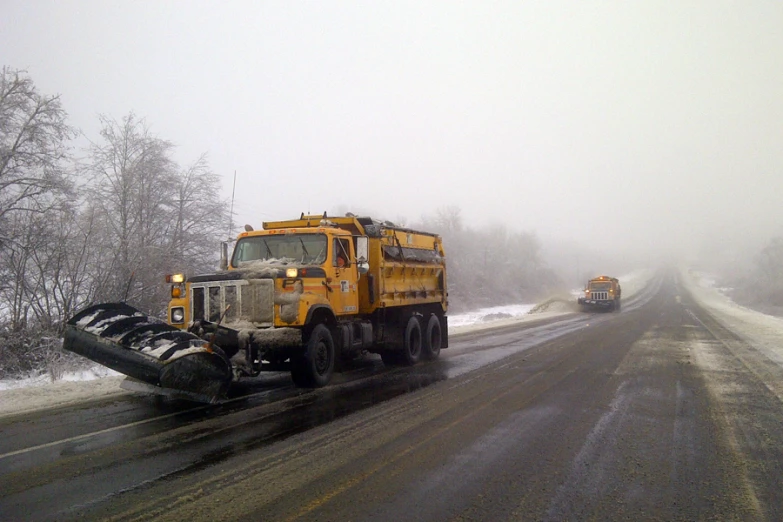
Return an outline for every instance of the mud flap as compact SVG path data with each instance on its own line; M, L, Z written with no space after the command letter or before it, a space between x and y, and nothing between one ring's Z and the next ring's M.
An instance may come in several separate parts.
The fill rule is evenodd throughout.
M194 334L180 330L167 324L148 317L136 309L124 303L106 303L89 307L79 312L67 322L64 337L64 348L144 383L164 389L180 392L189 398L203 402L215 402L225 397L233 377L231 365L224 353L216 346L212 346Z

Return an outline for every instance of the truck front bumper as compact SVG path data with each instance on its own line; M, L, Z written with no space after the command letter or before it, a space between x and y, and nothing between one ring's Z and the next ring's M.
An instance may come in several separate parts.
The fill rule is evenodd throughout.
M583 306L599 308L614 308L615 300L598 300L582 298L578 298L578 304Z

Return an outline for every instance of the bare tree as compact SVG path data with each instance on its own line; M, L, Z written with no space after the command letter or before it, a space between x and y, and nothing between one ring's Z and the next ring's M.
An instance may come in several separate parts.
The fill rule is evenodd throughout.
M62 205L44 214L32 212L11 212L6 221L15 232L13 241L9 242L0 263L4 284L0 286L0 305L4 314L0 318L0 375L16 375L49 367L55 361L61 362L69 357L56 350L64 319L71 315L80 304L78 297L84 294L80 286L86 279L91 267L73 254L72 247L80 247L73 232L76 227L76 211Z
M444 234L450 232L460 232L463 227L461 212L461 210L458 206L452 205L438 208L436 212L435 223L436 225Z
M0 231L0 241L10 241L8 228L2 224L8 214L15 211L43 213L58 203L57 199L49 197L52 193L67 190L69 185L63 166L68 154L67 141L76 136L76 131L66 124L66 113L62 107L58 96L43 96L38 93L32 80L22 71L4 67L0 73Z
M528 302L543 296L557 287L561 283L554 272L546 267L541 257L541 245L535 233L512 231L504 224L489 225L478 229L463 225L460 208L455 206L437 208L434 216L424 218L421 228L442 234L447 256L450 302L455 311L497 304Z
M195 163L180 172L177 178L173 204L172 229L170 233L170 270L192 273L207 271L216 264L216 258L220 239L228 230L229 212L227 203L220 198L220 179L208 166L206 155L202 155Z
M131 113L118 121L101 115L101 141L92 145L90 153L90 170L93 175L93 202L99 208L104 230L102 240L113 246L111 277L97 297L109 300L120 300L128 298L148 310L157 300L157 288L161 282L153 277L165 265L166 249L166 234L176 187L176 166L170 157L172 144L151 134L145 122Z
M68 206L71 184L67 166L69 158L68 141L76 135L75 130L66 124L66 114L62 107L58 96L44 96L38 93L32 80L25 72L4 67L0 73L0 311L0 323L15 334L28 327L31 320L40 326L36 312L37 301L48 298L34 264L45 256L43 246L50 238L51 229L46 224Z
M161 313L167 299L163 276L174 271L195 272L205 270L216 261L217 245L227 225L228 207L220 197L219 177L210 170L205 155L183 170L171 158L173 146L170 142L154 136L145 122L131 113L119 121L102 116L101 142L92 145L90 169L93 175L93 203L102 223L99 233L101 243L112 246L110 275L96 295L99 300L128 300L150 313Z
M778 237L773 239L756 255L756 269L752 276L754 283L754 288L757 300L769 304L777 306L783 306L783 237Z
M131 113L119 121L101 116L101 138L89 149L88 180L80 192L72 190L67 141L77 133L65 123L65 114L58 97L41 97L25 73L4 68L0 77L0 376L38 370L51 362L54 348L64 321L82 307L95 302L127 299L151 314L161 313L168 298L162 275L173 270L194 272L207 269L217 256L217 244L227 224L227 205L220 198L219 177L210 170L204 156L184 170L171 159L172 143L154 136L144 122Z

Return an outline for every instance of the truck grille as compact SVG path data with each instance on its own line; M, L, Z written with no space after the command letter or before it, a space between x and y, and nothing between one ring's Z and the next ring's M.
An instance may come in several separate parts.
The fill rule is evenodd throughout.
M259 326L272 326L274 318L274 280L270 279L254 280L252 284L244 280L191 283L191 299L192 321L205 320L216 323L225 312L223 323L230 323L239 320L252 322Z
M609 293L606 291L600 291L596 292L591 292L591 299L596 300L608 300L609 298Z

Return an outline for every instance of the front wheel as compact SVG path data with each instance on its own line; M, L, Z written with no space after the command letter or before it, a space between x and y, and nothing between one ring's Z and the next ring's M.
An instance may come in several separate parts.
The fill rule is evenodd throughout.
M291 359L291 372L295 385L302 387L322 387L327 385L330 381L334 371L335 359L335 349L333 340L330 330L323 324L317 324L309 336L304 353Z

